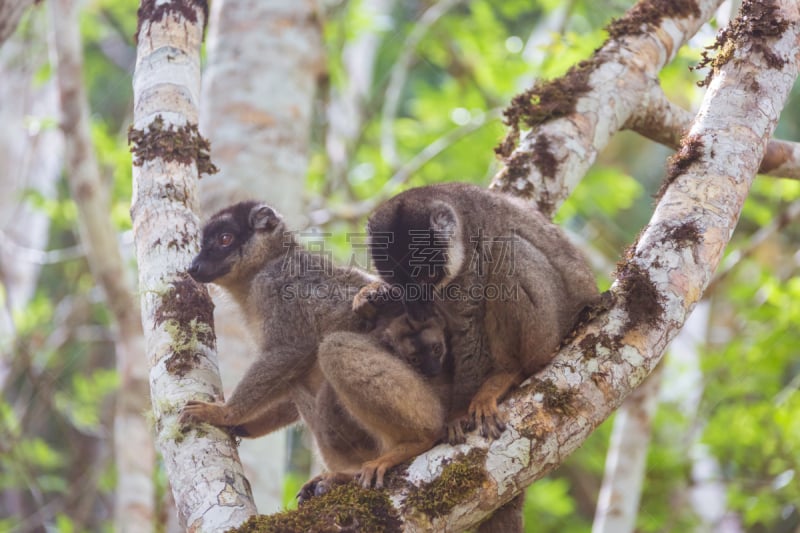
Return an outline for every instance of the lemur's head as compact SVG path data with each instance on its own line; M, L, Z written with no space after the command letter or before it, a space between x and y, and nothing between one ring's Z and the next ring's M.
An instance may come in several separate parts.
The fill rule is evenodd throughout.
M448 349L448 338L445 320L437 313L433 312L423 319L415 319L409 313L404 313L390 321L382 334L382 341L392 349L396 356L425 376L432 377L439 375L447 367Z
M213 282L224 287L248 280L260 270L266 261L285 254L292 241L286 230L282 217L273 209L265 204L253 201L244 201L221 210L212 216L203 227L201 249L188 268L188 272L195 281L204 283Z
M441 287L447 285L464 268L465 250L463 228L452 200L435 188L428 187L408 190L386 201L373 212L367 223L370 250L373 263L380 276L389 283L407 288ZM415 296L410 293L409 300Z

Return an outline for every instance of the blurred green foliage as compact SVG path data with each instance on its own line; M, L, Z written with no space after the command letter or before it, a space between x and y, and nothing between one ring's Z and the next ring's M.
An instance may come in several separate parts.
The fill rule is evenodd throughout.
M358 137L348 146L348 164L343 180L331 176L324 145L326 93L322 93L311 147L307 194L311 206L356 214L351 221L334 218L319 230L337 258L350 259L364 218L353 205L382 198L406 187L446 181L468 181L484 185L499 168L492 149L506 131L497 116L513 95L538 79L552 79L592 53L605 39L604 25L630 7L632 1L480 0L458 3L426 30L410 51L407 43L431 2L397 2L387 16L376 18L367 14L368 0L327 1L323 27L331 92L342 89L350 80L338 52L369 30L379 35L377 59ZM708 295L713 310L702 345L702 391L695 412L673 399L662 402L655 420L637 526L643 532L688 531L700 522L688 500L694 483L690 450L702 445L716 461L728 508L750 533L796 530L800 521L800 337L800 281L797 276L800 232L795 222L768 238ZM14 318L16 335L11 346L11 367L0 406L0 498L21 502L34 516L0 517L0 530L16 530L40 518L56 532L108 529L115 475L110 456L111 396L117 384L108 313L83 258L78 257L44 264L33 299ZM136 1L93 0L85 4L82 19L85 77L92 110L92 134L102 174L109 190L111 221L122 234L130 229L131 162L125 135L131 119ZM558 222L583 239L606 264L596 274L605 288L615 260L649 218L669 151L626 132L615 137L557 216ZM560 468L527 490L525 514L529 532L585 532L590 528L602 475L611 422L606 423ZM730 250L746 246L754 232L774 221L800 194L800 182L759 177L755 182ZM658 77L663 89L676 104L696 109L704 92L695 84L705 73L688 71L717 30L708 26ZM75 206L62 179L55 199L34 190L19 191L20 200L47 214L51 223L48 250L73 250L78 243ZM31 12L18 30L38 43L24 58L38 86L52 81L54 70L44 50L45 3ZM800 121L800 89L794 89L776 135L797 140ZM409 51L410 59L395 115L385 107L387 89L401 57ZM387 181L432 145L438 149L405 182L385 191ZM289 506L308 473L297 469L286 475L284 502ZM160 518L165 512L166 479L162 469L155 473ZM382 121L389 121L396 159L387 158ZM56 116L38 127L56 127Z

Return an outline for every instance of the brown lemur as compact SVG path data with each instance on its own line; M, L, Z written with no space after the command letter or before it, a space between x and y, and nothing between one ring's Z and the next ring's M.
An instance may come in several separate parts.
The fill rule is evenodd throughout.
M450 417L466 413L466 428L479 427L482 435L496 439L505 427L496 403L513 387L549 363L562 339L572 329L581 310L599 300L595 279L585 259L560 230L530 204L507 195L468 184L448 183L407 190L375 208L367 223L368 239L373 264L383 280L400 289L406 296L408 304L423 308L434 305L442 310L450 333L453 362L453 382ZM449 436L452 443L464 440L457 427Z
M561 231L531 205L509 196L467 184L452 183L409 189L378 206L368 219L369 248L374 266L382 279L401 291L413 315L424 315L426 309L437 308L447 321L453 370L447 430L449 443L463 442L461 415L467 430L477 426L484 437L497 438L506 427L496 404L514 386L547 364L564 336L572 329L581 310L599 299L594 277L582 255L568 240ZM477 529L481 533L521 533L524 495L518 495L492 515Z
M266 434L301 417L311 429L326 467L333 472L309 482L299 495L302 500L318 492L320 480L349 479L360 472L363 485L369 486L374 478L380 486L386 466L395 464L399 446L403 446L402 460L431 447L441 433L445 409L441 405L433 385L387 349L387 343L375 340L380 323L397 339L404 359L424 360L415 352L430 345L413 339L417 326L425 337L432 322L404 322L400 315L387 323L380 318L368 319L352 309L353 294L376 280L357 269L336 267L323 255L307 251L288 233L280 216L267 205L247 201L219 211L204 225L201 250L187 270L196 281L221 285L242 308L261 351L225 404L191 401L183 408L180 419L183 423L200 422L231 428L235 435L254 437ZM344 361L333 368L351 368L343 380L356 386L367 381L365 389L374 391L369 400L387 406L387 419L379 422L359 416L358 407L339 398L318 361L329 351ZM382 397L386 381L400 385L407 394ZM431 337L431 347L444 342L441 332ZM341 386L342 376L336 373L337 385L347 392L349 385ZM375 368L374 360L388 361L385 367ZM399 343L400 337L413 341L409 345ZM445 347L439 347L437 353L446 353Z
M429 449L445 436L444 425L450 393L452 370L448 355L445 320L434 311L423 317L410 316L404 302L391 296L388 285L377 281L364 287L353 299L353 312L373 324L370 333L336 332L323 339L318 355L321 367L340 401L379 442L380 456L362 464L358 477L363 487L383 487L386 470ZM337 471L313 478L300 490L301 502L314 494L323 493L348 478Z
M260 352L225 404L189 401L181 411L181 423L203 422L230 428L235 435L249 437L263 435L302 418L311 430L324 463L331 470L356 472L363 462L378 457L378 443L339 402L322 374L317 361L317 349L323 337L333 331L367 331L368 323L351 310L352 296L375 278L356 269L335 267L324 254L308 252L288 231L281 217L270 206L255 202L242 202L224 209L213 215L203 227L201 249L187 271L199 283L213 282L227 291L242 309Z

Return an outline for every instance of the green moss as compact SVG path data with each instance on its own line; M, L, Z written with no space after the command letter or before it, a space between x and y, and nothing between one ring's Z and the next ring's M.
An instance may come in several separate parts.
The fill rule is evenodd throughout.
M561 389L551 380L533 378L524 386L520 388L520 394L525 395L542 394L542 409L534 409L523 418L515 427L523 437L533 440L538 440L553 432L555 428L555 418L548 413L568 416L575 413L577 409L576 403L578 399L577 391L572 388Z
M166 368L169 373L182 376L195 367L199 361L198 344L202 344L210 348L215 349L215 336L213 326L213 312L214 306L205 287L195 282L186 274L182 273L173 280L161 296L160 305L156 311L154 321L156 326L164 325L165 330L172 339L172 354L166 361Z
M433 518L447 514L456 505L470 499L486 480L485 462L487 450L474 449L465 455L457 456L450 463L446 465L438 478L431 482L423 485L409 495L405 503L407 507L415 508L429 517Z
M327 494L313 498L295 510L281 512L271 515L254 516L238 528L228 531L243 533L272 532L279 533L322 533L352 531L379 533L400 531L401 523L391 503L385 490L363 489L354 482L335 487Z
M213 327L193 319L188 326L181 328L176 320L169 320L164 325L165 330L173 340L172 348L174 353L165 361L167 372L182 376L196 366L199 361L199 356L197 350L198 343L208 344L209 338L214 339Z

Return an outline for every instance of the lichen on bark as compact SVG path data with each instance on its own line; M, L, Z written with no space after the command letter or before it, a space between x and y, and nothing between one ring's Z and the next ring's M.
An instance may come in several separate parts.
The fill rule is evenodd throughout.
M179 127L172 125L166 127L162 115L157 115L146 129L137 129L131 126L128 133L128 139L133 157L133 166L141 166L147 161L158 159L169 162L174 161L187 165L196 162L199 175L216 173L219 169L211 162L209 141L200 134L197 124L185 124Z

